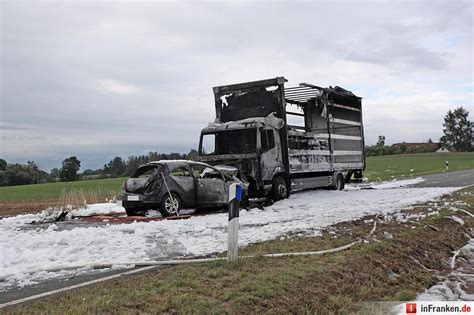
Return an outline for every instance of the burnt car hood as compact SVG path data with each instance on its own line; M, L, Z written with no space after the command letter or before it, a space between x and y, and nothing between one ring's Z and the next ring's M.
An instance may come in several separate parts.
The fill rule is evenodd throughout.
M237 176L238 172L238 170L236 167L227 165L216 165L214 167L223 173L228 175L232 177Z

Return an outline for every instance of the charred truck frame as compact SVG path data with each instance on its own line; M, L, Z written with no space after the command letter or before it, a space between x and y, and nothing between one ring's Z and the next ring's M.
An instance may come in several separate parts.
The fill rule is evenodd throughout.
M199 160L214 165L222 164L235 166L239 169L241 177L249 182L249 197L260 197L270 195L276 200L288 197L291 190L296 190L323 187L331 187L335 189L343 189L344 183L353 180L361 180L365 167L364 144L361 98L339 87L324 88L310 84L302 83L295 87L284 88L287 81L283 76L271 79L217 87L213 88L215 100L216 120L201 131L199 146ZM302 120L299 125L287 122L296 119ZM286 107L293 107L298 110L289 111Z

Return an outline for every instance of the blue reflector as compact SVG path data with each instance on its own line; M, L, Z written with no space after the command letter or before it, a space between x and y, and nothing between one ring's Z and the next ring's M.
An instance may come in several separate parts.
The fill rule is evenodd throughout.
M236 188L236 200L241 201L242 199L242 187L239 185L237 185Z

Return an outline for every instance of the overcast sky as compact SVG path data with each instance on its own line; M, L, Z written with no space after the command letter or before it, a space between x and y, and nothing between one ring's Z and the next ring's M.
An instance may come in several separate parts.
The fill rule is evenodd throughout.
M145 154L149 151L170 152L186 152L197 147L199 133L214 117L212 86L284 76L289 80L287 87L303 81L322 86L339 85L363 97L363 112L367 144L375 144L378 135L386 135L387 143L438 140L442 133L443 115L450 109L463 105L474 115L473 100L473 5L465 1L430 1L416 2L377 1L363 2L352 1L267 3L204 3L100 2L0 2L1 44L1 78L0 111L1 157L11 163L35 160L46 170L59 166L64 158L75 154L82 162L82 169L100 167L113 157Z

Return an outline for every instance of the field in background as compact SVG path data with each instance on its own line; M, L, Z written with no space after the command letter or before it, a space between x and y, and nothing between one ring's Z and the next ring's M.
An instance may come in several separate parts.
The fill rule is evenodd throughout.
M442 154L436 153L405 155L381 156L376 156L366 157L367 167L364 175L371 181L402 177L423 175L441 172L445 171L445 161L449 160L449 171L455 171L474 168L474 152L472 153L446 153ZM33 200L44 200L60 198L64 191L81 190L87 193L92 191L102 197L107 197L114 193L120 193L122 185L126 178L114 178L112 179L107 179L80 181L67 183L63 182L31 185L0 187L0 201Z
M67 192L75 190L82 190L86 193L92 191L103 197L108 196L112 193L118 193L121 191L121 187L126 178L115 178L111 179L90 180L71 182L59 182L55 183L39 184L16 186L0 187L0 201L29 200L38 200L59 198L63 192Z
M456 171L474 168L474 152L468 153L436 153L416 154L381 156L372 156L366 158L367 167L364 175L371 181L412 176L424 175L443 172L445 169L445 160L449 161L449 171Z
M64 195L72 191L72 195L85 196L88 201L102 202L120 193L122 184L126 178L115 178L113 179L90 180L65 183L63 182L31 185L0 187L0 216L34 212L43 210L49 207L54 207L64 203ZM448 153L442 154L430 153L424 154L402 155L367 157L367 168L364 174L370 181L384 180L394 178L400 178L412 176L418 176L445 171L445 161L449 160L449 171L454 171L468 169L474 169L474 153Z

